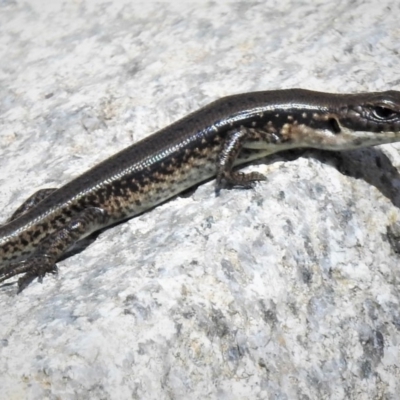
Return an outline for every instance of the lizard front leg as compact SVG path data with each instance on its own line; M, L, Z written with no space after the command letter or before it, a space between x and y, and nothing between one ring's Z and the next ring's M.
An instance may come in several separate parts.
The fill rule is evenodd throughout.
M248 140L260 135L260 132L250 128L241 127L237 130L233 130L229 132L223 146L223 148L219 154L217 162L217 169L216 190L217 196L221 188L226 185L231 186L237 186L245 188L251 188L253 183L258 181L262 181L266 179L265 176L257 172L246 173L233 171L234 164L244 145Z

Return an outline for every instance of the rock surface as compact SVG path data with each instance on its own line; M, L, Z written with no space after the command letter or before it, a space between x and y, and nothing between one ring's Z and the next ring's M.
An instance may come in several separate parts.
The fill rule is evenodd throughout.
M47 276L42 284L34 282L18 297L15 285L0 287L0 397L6 399L116 399L396 399L400 390L399 190L399 144L360 151L333 153L310 150L279 154L247 168L267 174L268 180L247 191L233 190L214 195L213 182L205 183L187 196L177 198L137 218L103 232L86 250L59 263L59 276ZM60 186L113 153L219 97L240 92L296 87L335 92L349 92L400 89L398 1L356 0L352 2L307 1L146 2L146 6L130 1L99 2L94 0L73 1L5 0L0 1L0 213L3 222L24 199L40 188Z

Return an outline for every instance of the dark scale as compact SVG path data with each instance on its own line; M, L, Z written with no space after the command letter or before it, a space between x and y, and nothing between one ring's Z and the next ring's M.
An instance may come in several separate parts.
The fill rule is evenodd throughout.
M223 186L251 187L254 182L266 179L257 172L246 174L235 171L233 167L279 151L299 147L311 147L329 150L344 150L400 141L400 93L393 91L378 93L350 94L330 94L296 89L249 93L222 98L195 112L111 157L59 189L41 189L20 206L6 224L0 227L0 283L20 274L24 274L18 281L20 291L36 277L42 278L46 273L54 272L56 263L73 244L95 231L121 220L138 214L205 180L216 177L216 194Z

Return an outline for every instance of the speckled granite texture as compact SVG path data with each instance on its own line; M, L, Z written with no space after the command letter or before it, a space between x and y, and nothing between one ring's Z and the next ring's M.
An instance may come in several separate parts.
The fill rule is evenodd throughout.
M0 399L398 399L400 391L400 288L400 263L396 238L390 241L387 232L399 232L400 145L339 154L309 151L282 154L248 167L267 174L268 179L253 190L224 191L215 198L211 181L197 190L105 232L84 251L59 263L59 276L46 277L43 284L35 283L17 297L15 285L0 287ZM0 5L0 216L3 222L22 201L39 188L60 186L101 160L141 138L217 98L239 92L295 87L337 92L349 92L400 89L400 6L398 0L173 2L81 1L1 0Z

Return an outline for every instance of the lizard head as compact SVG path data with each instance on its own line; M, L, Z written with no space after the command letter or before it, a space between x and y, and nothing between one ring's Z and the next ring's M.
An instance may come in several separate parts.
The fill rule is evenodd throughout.
M280 133L287 143L287 146L320 148L328 150L346 150L363 147L373 146L388 143L400 142L400 91L387 91L383 92L352 94L322 94L315 92L311 96L314 102L311 114L306 109L304 113L305 121L301 120L283 124ZM309 93L304 91L300 93Z
M338 128L338 134L343 134L347 140L351 140L353 145L350 147L360 147L376 145L400 141L400 92L396 91L389 91L385 92L360 94L356 95L350 95L346 104L339 106L338 113L333 113L332 118L337 122Z

